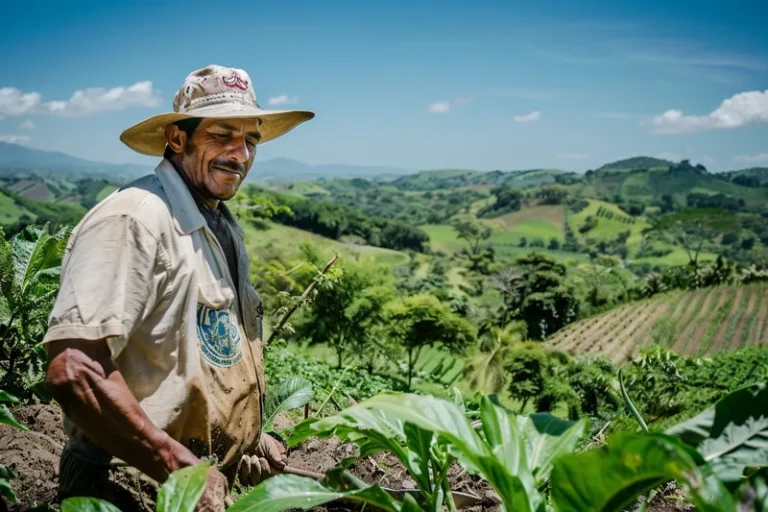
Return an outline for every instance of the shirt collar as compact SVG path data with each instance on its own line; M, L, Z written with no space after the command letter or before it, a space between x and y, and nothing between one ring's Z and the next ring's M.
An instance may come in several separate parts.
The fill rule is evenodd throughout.
M170 160L163 158L154 171L169 200L169 205L177 230L183 234L189 234L206 226L206 222L193 195L186 183ZM220 208L226 219L240 237L244 239L244 233L231 214L225 203L220 201Z

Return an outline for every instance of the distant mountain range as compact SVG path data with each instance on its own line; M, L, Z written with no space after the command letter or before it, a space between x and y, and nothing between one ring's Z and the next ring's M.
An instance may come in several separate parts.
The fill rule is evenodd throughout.
M76 157L59 152L35 149L15 144L0 142L0 168L9 169L62 172L77 172L85 174L102 174L117 178L129 179L148 172L147 166L134 164L113 164L88 160Z
M501 174L525 174L527 179L535 172L551 175L564 172L556 169L551 170L499 171L446 170L422 171L414 169L380 166L370 166L346 164L325 164L313 165L286 158L274 158L265 160L256 160L246 182L266 184L296 181L314 181L322 179L351 178L364 178L370 180L384 180L391 181L418 174L423 175L419 179L425 179L438 176L445 179L445 173L457 175L457 181L465 180L468 174L488 174L488 177L475 177L470 181L496 182ZM152 172L152 166L139 164L115 164L88 160L58 152L30 148L16 144L0 142L0 169L24 170L86 174L101 176L114 181L126 181ZM674 162L643 156L636 156L603 165L598 170L614 170L669 167ZM757 175L761 182L768 181L764 167L747 170L729 172L733 174Z
M359 178L387 180L417 172L415 169L408 169L378 166L366 166L346 164L328 164L312 165L286 158L274 158L261 161L256 160L245 182L278 183L292 181L312 181L322 178L326 179L343 178Z
M91 174L102 175L120 180L134 178L152 172L152 166L136 164L113 164L88 160L58 152L35 149L15 144L0 142L0 168L8 169ZM257 159L248 176L246 182L272 183L307 180L362 177L366 178L389 179L416 172L415 170L380 166L365 166L345 164L330 164L312 165L285 158L274 158L261 161Z

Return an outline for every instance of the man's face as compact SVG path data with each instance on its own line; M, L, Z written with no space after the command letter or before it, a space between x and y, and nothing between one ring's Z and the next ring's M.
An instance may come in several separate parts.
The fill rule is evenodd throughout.
M256 152L256 147L261 137L259 129L259 121L252 119L204 119L186 142L181 160L193 187L207 199L216 200L227 200L233 197L252 166Z

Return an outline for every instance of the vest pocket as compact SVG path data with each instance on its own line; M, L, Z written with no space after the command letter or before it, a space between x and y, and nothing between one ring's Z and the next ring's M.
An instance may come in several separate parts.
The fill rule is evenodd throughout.
M234 298L234 291L227 286L227 279L223 278L218 280L198 285L198 302L212 309L226 309L230 307Z

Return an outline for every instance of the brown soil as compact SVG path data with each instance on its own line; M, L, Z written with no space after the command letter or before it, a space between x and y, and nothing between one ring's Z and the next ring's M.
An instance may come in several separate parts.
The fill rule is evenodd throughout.
M707 291L705 293L703 301L696 300L697 303L701 304L693 313L689 320L687 325L681 324L685 326L683 331L679 333L677 339L671 349L677 353L681 353L687 344L689 338L693 336L694 331L699 327L701 319L705 317L709 312L711 302L716 292L716 288L711 288Z
M754 335L750 334L750 345L757 345L757 346L768 343L768 340L765 339L765 327L766 313L768 313L768 307L758 307L758 315L753 328ZM766 294L765 289L760 289L754 293L761 295L758 299L758 303L762 304Z
M757 290L751 289L749 299L746 310L742 316L738 321L732 338L729 344L729 349L736 349L743 344L742 341L743 334L748 321L752 317L757 301ZM733 307L735 311L739 310L735 307ZM749 340L744 340L748 343ZM742 288L738 290L741 292Z
M683 348L681 353L687 356L692 356L699 349L703 337L710 326L709 322L696 322L699 324L696 328L691 337ZM711 316L715 316L726 303L729 297L729 292L719 293L717 299L717 303L711 308L712 312ZM701 320L710 316L708 307L709 303L708 301L702 309L707 311L700 316Z
M0 464L7 466L16 472L17 478L10 482L17 496L20 504L8 507L10 511L25 510L37 503L50 503L55 499L58 480L58 469L59 459L66 437L61 426L61 411L56 405L32 405L16 408L13 412L18 422L30 428L27 432L4 425L0 425Z

